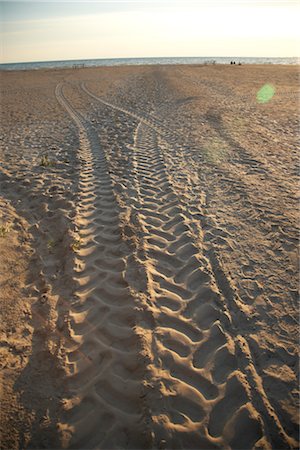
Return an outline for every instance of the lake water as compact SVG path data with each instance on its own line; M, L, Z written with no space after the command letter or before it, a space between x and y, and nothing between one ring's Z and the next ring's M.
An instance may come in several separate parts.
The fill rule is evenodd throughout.
M83 65L87 67L116 66L129 65L159 65L169 64L173 65L184 64L212 64L213 62L217 64L228 64L232 61L243 64L286 64L291 65L300 64L300 60L297 58L288 58L236 57L230 56L232 57L170 57L148 58L125 58L103 59L70 60L59 61L33 62L16 63L0 64L0 70L24 70L41 69L64 68L70 68L76 65Z

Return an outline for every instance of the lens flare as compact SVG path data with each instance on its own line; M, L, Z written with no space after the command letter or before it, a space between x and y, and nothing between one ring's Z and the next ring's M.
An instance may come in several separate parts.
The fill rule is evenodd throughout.
M266 103L271 100L275 93L275 88L273 85L269 84L265 84L265 85L261 87L257 93L256 98L258 103Z

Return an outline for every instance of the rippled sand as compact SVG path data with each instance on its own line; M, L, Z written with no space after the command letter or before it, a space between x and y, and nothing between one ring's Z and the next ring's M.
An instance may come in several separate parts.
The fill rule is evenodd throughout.
M121 449L298 449L298 383L297 378L298 308L297 304L299 196L298 183L299 119L298 66L245 66L205 65L201 66L151 66L66 70L47 70L1 73L2 98L0 191L1 299L2 322L0 359L2 379L2 444L4 449L38 448Z

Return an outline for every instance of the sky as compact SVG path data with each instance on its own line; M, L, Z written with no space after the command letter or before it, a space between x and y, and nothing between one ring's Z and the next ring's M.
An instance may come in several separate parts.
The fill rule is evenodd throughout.
M52 0L26 1L0 0L0 63L78 59L142 57L202 56L206 57L221 56L292 57L299 56L300 40L298 21L300 17L300 0L166 0L134 0L130 1L124 0L74 0L64 1Z

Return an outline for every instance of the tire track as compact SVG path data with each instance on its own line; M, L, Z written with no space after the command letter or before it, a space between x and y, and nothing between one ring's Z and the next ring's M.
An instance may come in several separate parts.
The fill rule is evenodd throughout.
M115 199L112 185L105 157L99 146L96 136L88 124L75 110L64 96L62 83L59 83L55 93L58 101L73 119L79 131L80 143L79 153L81 164L79 187L80 191L76 220L78 231L75 248L75 268L74 279L78 286L69 316L70 342L66 352L69 398L65 399L65 423L61 424L64 447L85 449L98 448L149 448L149 437L144 423L143 384L143 362L140 357L140 340L135 331L135 301L124 276L126 255L119 225L119 209Z
M230 283L226 278L214 254L209 253L205 255L200 251L203 232L200 226L199 235L195 232L197 228L176 194L169 176L158 135L166 137L140 115L98 98L83 87L85 92L105 105L140 120L136 131L134 150L132 157L132 169L138 202L137 211L143 228L145 257L155 328L152 332L158 357L153 358L152 379L160 379L161 401L150 405L157 446L179 444L187 448L201 445L205 447L220 446L225 449L234 446L240 429L247 433L249 448L255 445L271 445L275 448L291 448L294 444L285 433L262 387L261 381L256 371L247 341L239 333L234 317L242 317L235 294L230 289ZM234 315L230 316L229 309Z
M224 394L224 386L215 382L210 369L215 353L223 347L227 351L230 339L221 323L227 318L219 306L220 297L207 262L199 252L189 220L173 190L155 132L141 123L136 131L135 153L136 181L139 186L142 210L141 221L144 227L149 276L156 327L154 332L161 366L153 368L153 376L158 372L161 379L161 391L164 395L162 404L152 406L155 433L158 443L166 441L169 446L179 442L185 448L193 447L193 439L208 448L214 443L206 425L213 407ZM226 444L221 431L215 437L220 445ZM243 389L244 384L238 379L236 388L239 396ZM237 367L233 364L228 370L225 379L229 378ZM204 353L207 360L200 359ZM155 186L159 191L153 192ZM162 428L161 421L165 424Z
M174 200L175 196L163 156L159 149L162 144L155 134L141 124L137 131L135 153L138 183L145 193L143 204L144 210L148 210L148 215L143 218L147 234L151 236L161 230L168 231L169 237L164 233L165 244L163 248L161 238L158 246L152 239L151 245L147 245L149 256L152 260L152 267L149 271L153 281L154 298L159 307L157 314L158 331L176 332L175 345L173 340L171 350L176 353L176 340L179 345L185 340L178 337L177 330L190 339L188 347L193 349L189 356L185 355L183 359L189 360L189 371L181 359L169 354L170 347L163 342L162 353L172 378L188 384L189 388L195 385L190 381L196 378L201 379L201 369L205 375L197 385L198 391L207 401L217 399L210 406L203 404L203 410L210 411L207 431L210 436L224 439L223 445L231 444L227 429L233 426L231 422L231 415L237 425L243 416L243 430L249 432L249 441L254 445L263 435L263 426L255 416L260 412L266 428L267 437L274 448L291 448L296 445L285 433L269 401L255 368L249 346L245 338L239 334L235 321L247 320L239 308L240 302L227 279L213 250L207 256L206 263L198 249L197 242L185 206ZM179 404L183 406L183 416L186 397L178 399L175 395L173 408L180 412ZM154 186L162 188L163 195L147 195L147 188L151 190ZM155 225L152 220L153 209L163 213L159 224L157 214ZM171 268L168 276L165 272L167 254ZM199 422L200 418L195 415L188 416L189 420ZM219 305L224 298L228 306L225 310ZM162 307L169 308L171 299L176 300L170 309L162 311ZM186 411L193 411L193 405L186 406ZM170 264L170 258L174 258L174 265ZM181 439L182 445L187 445L185 441ZM234 441L240 442L235 435ZM166 213L170 218L165 220ZM160 259L159 253L164 254ZM196 405L201 406L200 400Z
M179 137L179 133L174 130L172 130L165 126L158 118L153 116L149 112L149 114L142 113L137 113L129 108L125 108L121 106L114 104L97 96L87 89L83 81L80 86L83 91L92 98L106 106L116 110L132 117L133 118L138 120L148 126L154 130L159 134L166 137L170 140L174 140L174 138Z

